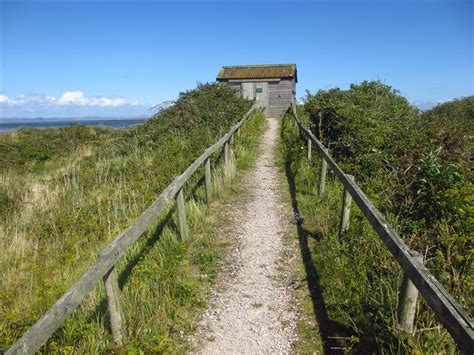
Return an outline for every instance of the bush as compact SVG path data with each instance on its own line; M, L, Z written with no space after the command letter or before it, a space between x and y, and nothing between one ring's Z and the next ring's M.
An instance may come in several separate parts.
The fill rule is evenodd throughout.
M425 263L443 285L454 295L464 308L471 309L474 303L472 295L474 290L472 277L473 273L474 191L472 176L472 134L474 126L474 96L461 99L439 105L428 111L421 112L414 107L394 89L379 82L365 82L351 85L348 90L333 89L312 94L308 92L304 105L313 132L330 150L331 154L346 172L355 175L358 183L397 229L410 247L419 251L427 257ZM357 243L352 246L351 254L357 255L360 251ZM431 314L425 309L419 314ZM367 234L363 234L364 238L372 238ZM364 270L369 274L373 271Z

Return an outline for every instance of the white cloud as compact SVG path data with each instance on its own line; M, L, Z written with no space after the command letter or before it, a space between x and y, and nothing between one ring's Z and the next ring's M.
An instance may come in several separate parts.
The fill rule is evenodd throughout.
M145 105L137 100L130 101L121 97L117 98L113 98L105 96L93 97L88 97L81 91L66 91L58 98L50 96L38 95L29 95L31 96L20 95L14 98L10 98L6 95L0 93L0 104L8 106L19 106L23 105L34 106L51 106L55 105L66 106L79 106L102 107L112 107L112 108L129 105L134 106Z
M27 118L50 117L58 118L79 117L135 117L149 115L150 105L137 100L131 100L121 97L97 96L88 96L82 91L66 91L56 97L39 94L19 95L15 97L10 97L5 93L0 92L0 120L7 118Z
M15 105L23 104L25 102L24 97L25 96L21 95L14 99L9 98L7 95L1 94L0 97L0 104Z
M108 107L116 107L130 104L132 104L123 98L119 98L113 99L106 97L100 97L98 98L92 99L89 104L89 105L93 106Z
M57 104L62 105L86 105L88 101L85 97L82 91L68 91L64 93L63 93L61 97L57 100Z
M123 98L112 98L104 96L98 97L86 97L82 91L68 91L63 93L61 97L57 100L57 104L62 105L69 105L88 106L111 107L116 107L131 104L129 101Z

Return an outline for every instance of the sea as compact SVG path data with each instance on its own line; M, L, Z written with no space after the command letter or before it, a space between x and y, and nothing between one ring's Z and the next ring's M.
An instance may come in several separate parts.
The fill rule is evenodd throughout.
M0 120L0 132L10 132L22 128L41 128L64 127L72 125L100 126L116 128L123 128L143 124L147 119L87 119L61 120L46 120L4 121Z

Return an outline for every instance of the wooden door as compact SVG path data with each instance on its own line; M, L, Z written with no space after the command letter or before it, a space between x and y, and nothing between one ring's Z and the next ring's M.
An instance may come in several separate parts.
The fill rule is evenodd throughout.
M247 99L254 100L255 98L255 83L249 82L243 82L242 85L242 96Z
M267 107L268 105L268 83L266 82L258 82L256 83L255 84L255 97L257 104L258 107Z

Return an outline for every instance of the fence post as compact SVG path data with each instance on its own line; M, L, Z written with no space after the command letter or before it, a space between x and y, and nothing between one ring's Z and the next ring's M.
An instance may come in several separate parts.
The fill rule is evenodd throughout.
M229 143L232 145L234 142L234 137L232 134L229 140Z
M210 157L206 159L205 164L205 182L206 194L206 198L208 205L211 201L212 197L212 184L211 177L212 179L211 172L211 164Z
M342 238L349 227L350 217L350 213L352 201L352 197L346 188L344 188L343 199L343 200L340 223L339 234L339 239L343 239ZM345 175L352 181L354 181L354 176L347 174Z
M327 163L325 159L321 155L321 166L320 171L319 184L318 193L319 197L322 197L324 193L325 189L325 184L327 172Z
M118 283L117 274L114 266L108 272L103 278L105 288L106 296L108 307L108 311L113 340L116 347L119 347L123 345L122 318L122 311L120 303L120 291Z
M308 138L307 141L307 150L308 148L307 157L309 161L310 161L312 157L312 142L310 138Z
M408 274L404 273L400 287L399 300L397 312L397 317L398 325L400 329L406 332L412 332L413 330L415 316L416 310L416 306L418 295L418 291L407 275ZM409 253L413 255L418 262L423 263L423 256L413 250Z
M227 166L229 161L229 141L226 141L224 145L224 165Z
M187 239L188 235L187 223L186 221L185 206L183 193L183 189L181 188L178 193L176 199L178 218L180 234L182 240L183 240Z

